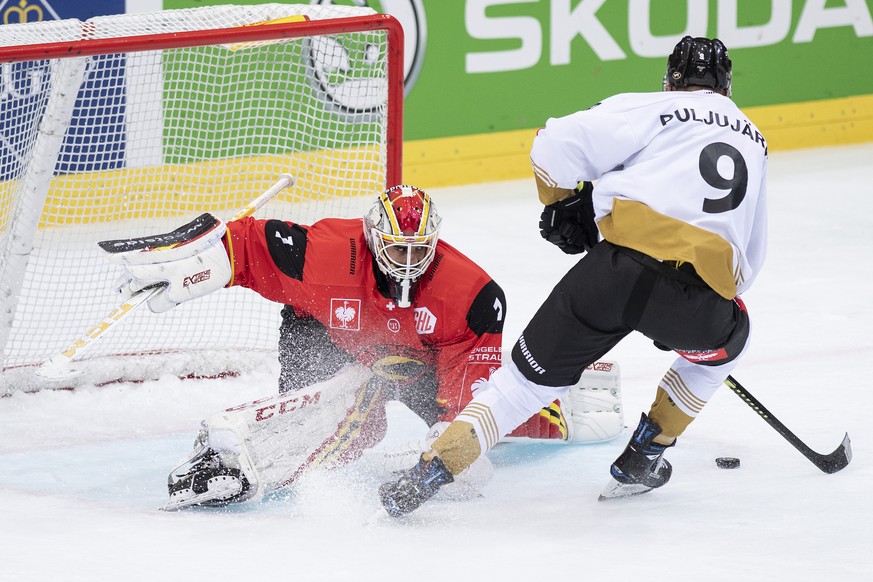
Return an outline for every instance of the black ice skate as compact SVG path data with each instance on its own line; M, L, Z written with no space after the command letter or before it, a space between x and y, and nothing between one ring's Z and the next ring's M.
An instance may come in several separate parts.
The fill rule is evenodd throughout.
M646 493L667 483L672 475L672 466L663 457L665 450L674 444L664 445L652 441L661 431L660 427L644 413L642 413L640 422L624 451L610 467L612 479L600 495L599 501L611 500Z
M438 456L426 462L423 454L416 466L404 472L398 481L384 484L379 489L380 499L388 514L394 517L402 516L416 509L424 502L436 494L441 486L453 482L454 478Z
M169 501L161 509L171 511L191 506L221 506L244 500L250 496L252 491L248 480L240 468L234 462L233 455L228 453L220 453L204 446L188 460L174 470L168 478Z

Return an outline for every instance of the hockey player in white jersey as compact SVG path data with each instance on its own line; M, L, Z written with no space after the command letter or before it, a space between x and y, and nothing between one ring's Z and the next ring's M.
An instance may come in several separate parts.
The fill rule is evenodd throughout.
M611 478L600 499L611 499L648 492L667 483L673 470L664 456L735 367L749 345L750 321L740 295L752 285L764 261L767 235L766 208L767 143L761 133L730 99L732 64L721 40L683 37L669 57L662 92L619 94L581 112L549 120L535 139L530 156L540 199L545 206L540 225L542 236L568 253L587 253L557 285L515 343L512 355L412 468L397 481L382 485L379 497L389 514L396 516L411 512L537 409L565 393L589 364L601 357L632 331L643 333L660 348L675 351L678 356L657 387L649 413L644 413L625 450L610 467Z

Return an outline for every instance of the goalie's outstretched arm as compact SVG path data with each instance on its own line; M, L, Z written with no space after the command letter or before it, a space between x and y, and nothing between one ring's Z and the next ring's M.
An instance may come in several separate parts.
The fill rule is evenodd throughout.
M110 255L110 259L127 267L117 288L126 298L104 318L43 365L36 374L44 379L53 380L67 378L77 373L69 367L74 360L78 359L96 342L146 302L154 312L165 311L184 301L207 294L225 285L230 277L230 266L222 240L226 227L220 220L207 213L170 233L154 236L97 243ZM292 176L283 174L275 184L251 202L231 220L236 220L249 216L284 188L295 184ZM224 283L216 285L226 276Z
M156 313L168 311L180 303L206 295L228 285L232 276L232 268L224 242L226 224L210 213L204 213L189 223L169 233L136 238L99 242L99 246L109 254L109 260L123 266L124 272L116 290L128 300L143 290L159 286L164 288L148 300L149 308ZM232 220L238 220L249 216L284 188L293 183L291 175L282 175L278 181L234 216Z

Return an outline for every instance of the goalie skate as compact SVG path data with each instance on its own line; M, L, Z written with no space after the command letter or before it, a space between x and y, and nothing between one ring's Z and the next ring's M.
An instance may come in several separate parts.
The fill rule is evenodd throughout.
M168 479L169 500L160 510L171 511L193 506L222 506L235 502L242 501L252 496L254 490L243 472L230 454L217 452L205 446L205 434L201 434L196 441L200 446L192 458L185 461L171 473Z

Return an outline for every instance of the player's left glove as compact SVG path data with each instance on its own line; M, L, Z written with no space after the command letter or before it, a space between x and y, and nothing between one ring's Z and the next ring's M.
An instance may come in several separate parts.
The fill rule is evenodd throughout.
M558 202L545 206L540 218L539 226L542 237L558 247L567 254L578 254L589 250L599 241L599 232L596 225L592 199L593 185L589 182L580 182L576 187L574 195Z

